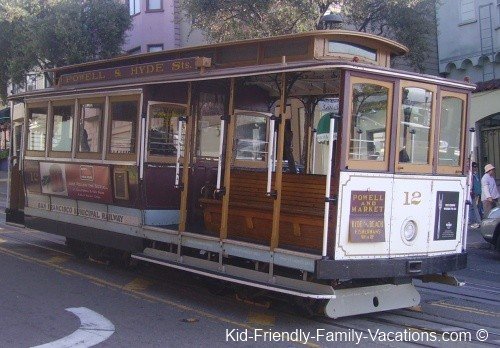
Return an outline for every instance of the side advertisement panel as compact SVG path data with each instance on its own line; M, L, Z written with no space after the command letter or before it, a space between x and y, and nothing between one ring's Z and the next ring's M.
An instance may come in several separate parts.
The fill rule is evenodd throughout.
M102 203L112 203L112 193L110 179L110 168L106 166L54 163L40 162L40 169L41 187L42 193L66 197L77 200L81 200L92 201Z

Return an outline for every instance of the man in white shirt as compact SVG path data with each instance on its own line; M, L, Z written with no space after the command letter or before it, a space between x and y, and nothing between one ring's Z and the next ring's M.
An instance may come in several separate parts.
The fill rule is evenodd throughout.
M484 213L484 218L488 217L489 213L493 208L497 206L500 195L496 184L495 177L495 167L491 164L487 164L485 167L485 173L481 180L481 184L482 190L481 197L483 205Z

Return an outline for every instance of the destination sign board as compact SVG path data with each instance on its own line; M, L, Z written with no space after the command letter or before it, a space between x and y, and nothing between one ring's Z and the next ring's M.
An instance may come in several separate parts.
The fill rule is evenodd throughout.
M349 224L349 242L356 243L385 242L385 223L384 219L385 207L385 191L351 191L351 200Z
M64 86L85 84L99 82L113 81L125 79L142 78L142 77L168 75L177 73L195 71L200 68L210 67L212 61L208 58L200 57L192 57L190 58L185 58L155 62L103 69L61 75L58 80L58 86L62 87Z

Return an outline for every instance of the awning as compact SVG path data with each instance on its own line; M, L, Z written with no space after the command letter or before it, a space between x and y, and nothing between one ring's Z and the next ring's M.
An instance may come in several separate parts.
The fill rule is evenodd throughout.
M331 115L336 113L334 113L330 112L323 115L318 123L318 125L316 129L316 136L317 142L322 143L328 143L329 139L330 125ZM333 140L337 140L337 138L338 120L334 125L334 129L335 133L333 137Z
M0 124L2 124L10 122L10 107L6 107L8 108L1 109L0 112Z

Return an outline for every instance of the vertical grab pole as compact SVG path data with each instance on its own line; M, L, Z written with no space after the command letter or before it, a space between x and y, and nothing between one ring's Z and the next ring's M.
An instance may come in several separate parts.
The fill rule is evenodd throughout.
M219 152L218 161L217 173L216 190L218 192L220 192L221 186L222 167L223 153L223 146L225 135L225 125L226 121L224 117L225 116L221 117L220 132Z
M475 142L475 128L471 127L469 130L470 134L471 132L470 147L468 168L467 183L467 203L472 204L470 191L472 186L472 161L474 152ZM463 226L464 226L463 230L463 234L462 241L463 239L462 250L465 251L466 249L468 224L470 207L466 203L465 216L465 220Z
M185 117L179 117L178 122L178 135L176 143L176 148L177 152L176 157L176 162L175 183L175 188L182 188L182 184L180 182L180 167L181 149L182 127L184 121L185 123Z
M328 237L329 217L330 199L331 179L332 169L333 153L333 149L334 127L335 123L334 114L331 114L330 119L329 142L328 161L326 181L325 198L325 203L324 222L323 229L322 252L322 258L327 258L327 245Z
M275 130L274 132L275 126L275 118L273 115L270 119L269 134L268 149L267 182L267 188L266 195L272 195L271 188L272 174L274 167L274 161L275 163L274 156L274 140Z
M317 130L313 128L312 135L313 133L312 138L313 143L312 146L312 161L311 170L311 174L315 174L316 156L316 150L317 134Z
M146 119L145 115L142 115L141 120L140 132L141 136L140 145L140 162L139 160L140 166L139 177L141 181L142 180L144 176L144 165L146 149L145 150L146 144Z

